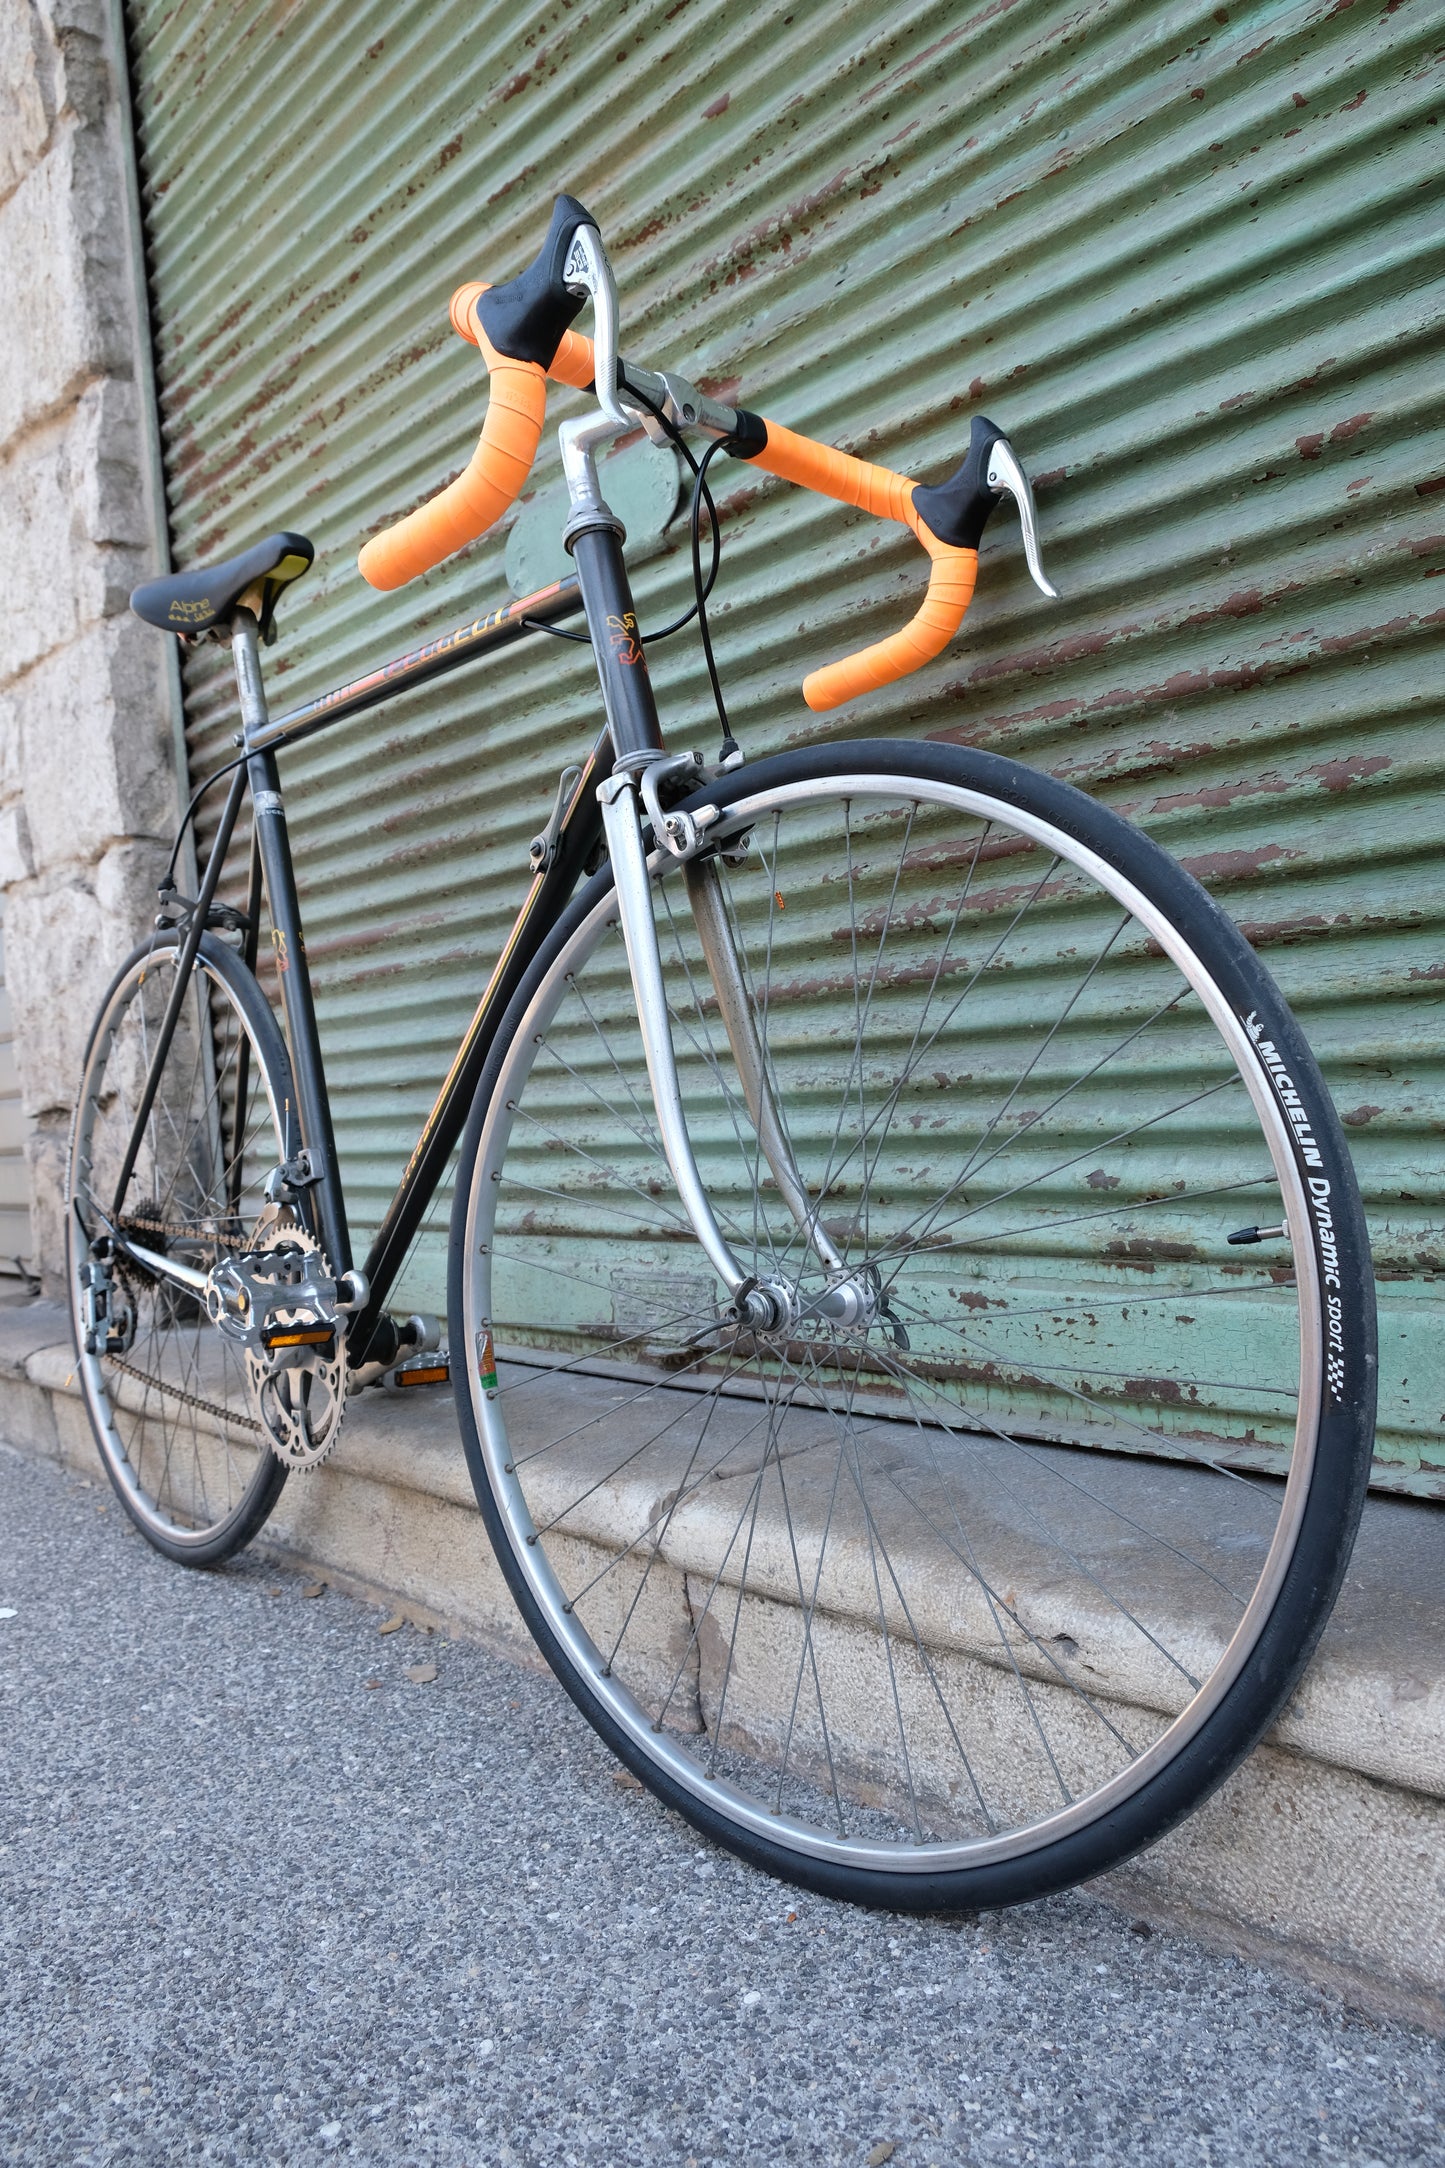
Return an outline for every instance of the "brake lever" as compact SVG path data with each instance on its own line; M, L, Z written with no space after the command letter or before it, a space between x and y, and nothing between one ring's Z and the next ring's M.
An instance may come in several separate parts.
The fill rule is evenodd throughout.
M563 282L570 293L591 300L593 317L594 392L603 413L615 429L624 430L635 426L633 417L621 405L618 398L619 326L619 303L611 264L595 226L579 226L572 238L563 270Z
M983 415L974 416L968 453L957 471L943 484L914 486L911 497L913 509L936 538L949 546L977 549L988 519L1004 493L1012 496L1018 507L1029 574L1043 595L1058 600L1058 592L1043 572L1039 545L1036 509L1031 485L1005 433Z
M987 487L997 495L1007 491L1015 500L1019 514L1027 566L1035 585L1045 597L1058 600L1058 592L1043 571L1038 537L1036 508L1031 485L1007 437L999 436L991 446L986 474Z

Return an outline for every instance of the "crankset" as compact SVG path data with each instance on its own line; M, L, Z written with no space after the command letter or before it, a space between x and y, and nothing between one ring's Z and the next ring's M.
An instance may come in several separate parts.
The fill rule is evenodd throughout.
M208 1277L204 1297L207 1314L220 1332L243 1348L251 1406L271 1450L287 1469L304 1470L318 1466L336 1445L348 1394L345 1322L339 1313L337 1282L315 1238L283 1211L261 1224L248 1247L220 1259Z

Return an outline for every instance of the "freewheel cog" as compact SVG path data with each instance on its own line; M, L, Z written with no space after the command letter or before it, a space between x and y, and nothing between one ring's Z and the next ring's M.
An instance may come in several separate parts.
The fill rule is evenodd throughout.
M331 1305L319 1302L317 1282L331 1283L334 1278L315 1238L300 1225L276 1222L258 1233L248 1257L248 1279L270 1295L261 1347L249 1337L245 1360L251 1405L274 1455L290 1470L307 1470L318 1466L334 1448L341 1426L347 1398L347 1361L344 1335ZM288 1305L284 1295L294 1288L296 1300Z

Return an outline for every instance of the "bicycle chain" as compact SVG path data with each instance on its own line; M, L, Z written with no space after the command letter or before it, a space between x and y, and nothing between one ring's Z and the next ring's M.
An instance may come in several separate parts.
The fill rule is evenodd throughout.
M232 1249L246 1248L248 1241L246 1235L227 1236L214 1229L180 1226L138 1214L126 1214L117 1225L122 1234L132 1230L138 1230L173 1238L213 1242L220 1246Z
M262 1433L263 1426L254 1418L238 1414L227 1407L210 1402L159 1379L151 1377L114 1355L107 1355L105 1359L116 1369L133 1378L147 1387L231 1425L258 1434Z

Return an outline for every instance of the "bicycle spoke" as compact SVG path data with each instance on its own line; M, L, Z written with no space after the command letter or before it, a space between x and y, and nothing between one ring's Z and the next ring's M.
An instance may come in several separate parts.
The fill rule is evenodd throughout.
M730 816L713 879L788 1168L785 1183L763 1151L676 863L655 862L656 920L680 1091L699 1172L740 1267L784 1292L778 1324L728 1330L685 1293L706 1268L661 1159L615 915L578 920L537 995L542 1042L508 1052L480 1188L479 1297L494 1335L539 1344L539 1366L510 1375L478 1414L486 1463L514 1470L567 1611L596 1654L568 1683L632 1736L634 1767L662 1770L728 1828L796 1858L965 1862L980 1845L1013 1862L1125 1800L1198 1724L1221 1654L1249 1624L1291 1497L1282 1483L1311 1421L1300 1332L1304 1255L1237 1260L1221 1248L1235 1193L1298 1228L1309 1204L1250 1095L1202 965L1055 823L1021 835L995 794L961 811L945 790L846 779ZM580 1380L594 1374L619 1385L602 1406ZM555 1290L555 1325L534 1314L542 1287ZM815 1222L827 1225L831 1266L812 1247Z
M123 1254L114 1268L115 1283L134 1315L128 1341L118 1354L85 1358L88 1395L108 1412L98 1436L104 1453L125 1463L123 1498L146 1532L163 1545L220 1542L225 1551L249 1531L235 1518L253 1509L263 1518L275 1485L254 1418L244 1414L245 1388L234 1351L214 1329L194 1295ZM134 1224L147 1246L205 1272L261 1213L261 1174L285 1157L271 1075L221 968L200 960L161 1073L120 1219ZM74 1195L92 1231L114 1225L107 1183L124 1154L174 977L175 947L149 947L122 981L80 1095ZM244 1117L238 1087L243 1047L249 1079Z

